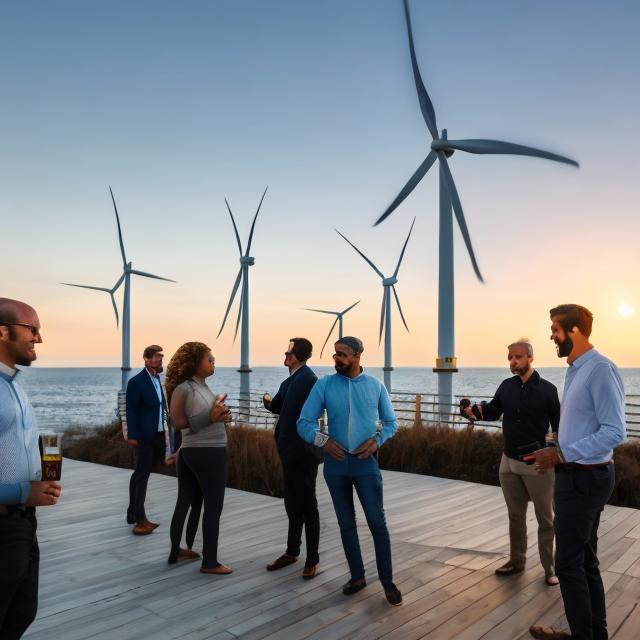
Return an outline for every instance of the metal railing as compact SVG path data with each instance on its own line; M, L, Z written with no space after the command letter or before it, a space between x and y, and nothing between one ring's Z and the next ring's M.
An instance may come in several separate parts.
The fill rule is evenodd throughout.
M437 394L428 393L424 394L406 391L391 392L391 400L400 426L412 426L420 423L425 426L434 425L444 425L456 428L468 428L472 424L459 414L459 401L463 396L454 396L454 403L444 405L444 410ZM263 407L262 394L256 391L251 391L248 396L243 394L229 395L227 401L237 422L269 428L275 425L277 417ZM625 409L628 438L640 439L640 395L627 395L625 401ZM498 422L475 421L474 428L500 429L502 423ZM473 396L474 401L490 400L492 396Z

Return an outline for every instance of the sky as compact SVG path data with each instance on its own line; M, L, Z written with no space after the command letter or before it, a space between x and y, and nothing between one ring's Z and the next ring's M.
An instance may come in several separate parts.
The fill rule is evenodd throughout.
M216 340L238 266L238 251L224 200L228 197L244 243L262 191L270 186L255 229L250 276L251 365L279 365L290 336L305 335L316 344L315 363L330 364L331 347L318 357L332 319L303 308L340 308L362 301L345 319L345 332L363 338L366 364L380 366L384 355L377 336L382 289L379 277L334 231L340 229L385 273L393 271L413 217L417 222L399 273L398 291L411 333L405 332L396 309L392 318L394 366L434 366L437 353L438 177L435 168L382 226L372 226L429 151L430 137L421 115L412 75L401 0L300 0L120 1L6 1L0 3L0 238L3 262L0 295L27 301L40 312L44 342L39 349L38 366L120 366L120 336L107 294L61 286L60 281L112 287L122 270L109 185L113 188L120 212L126 251L135 268L176 280L175 284L134 277L132 287L132 364L140 363L145 344L160 343L168 355L188 339L208 342L220 366L239 365L240 340L233 342L233 321ZM456 353L460 367L504 365L507 344L524 335L533 341L538 366L560 365L549 339L548 309L563 302L579 302L595 313L593 343L621 366L640 366L639 202L640 6L637 2L465 0L448 3L413 0L411 6L418 61L441 127L446 127L450 138L492 138L544 148L578 159L581 169L530 158L454 154L450 161L485 284L476 280L459 231L455 230Z

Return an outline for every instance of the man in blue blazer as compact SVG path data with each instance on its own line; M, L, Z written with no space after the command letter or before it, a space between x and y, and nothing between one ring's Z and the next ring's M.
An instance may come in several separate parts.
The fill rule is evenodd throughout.
M152 468L165 460L165 442L164 423L167 413L166 402L159 375L163 370L163 357L162 348L158 344L146 347L143 353L145 368L129 380L126 392L126 409L128 428L128 443L135 447L136 459L136 466L130 480L129 503L127 511L127 522L134 525L133 535L147 535L160 525L148 521L145 510L145 501L148 481Z
M312 343L304 338L292 338L285 354L284 364L289 370L290 375L281 385L273 400L266 393L263 399L265 408L279 416L275 430L276 445L282 462L284 485L284 502L289 522L287 546L286 552L266 567L270 572L295 563L300 553L302 530L304 525L306 541L306 560L302 575L307 581L317 574L319 559L318 553L320 526L316 494L316 481L319 462L321 458L321 450L303 441L298 434L296 425L302 408L318 377L306 364L312 353Z

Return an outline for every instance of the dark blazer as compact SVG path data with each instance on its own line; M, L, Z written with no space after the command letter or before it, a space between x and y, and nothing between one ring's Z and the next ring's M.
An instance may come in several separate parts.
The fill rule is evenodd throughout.
M273 397L269 410L275 414L280 414L274 433L279 455L283 461L292 461L307 457L315 458L316 462L320 458L318 454L321 450L307 443L299 437L297 430L297 422L304 404L310 392L317 380L317 376L307 365L303 365L281 384L277 394Z
M158 426L163 404L165 403L164 394L161 387L163 402L159 402L156 390L147 370L144 369L129 380L126 392L126 411L128 427L128 438L141 441L152 441L158 430Z

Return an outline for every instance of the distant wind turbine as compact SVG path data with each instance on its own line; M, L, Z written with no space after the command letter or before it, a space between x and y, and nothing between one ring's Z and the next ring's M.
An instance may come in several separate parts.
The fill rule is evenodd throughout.
M242 281L242 287L234 338L235 342L240 324L242 321L241 342L241 362L239 371L244 374L251 371L249 363L249 267L255 265L255 258L250 256L251 247L256 221L263 201L267 191L268 187L264 191L253 219L245 253L243 252L242 245L234 217L228 202L225 197L225 202L232 221L240 256L240 268L237 275L220 329L217 338L221 335L239 287Z
M361 301L358 301L341 311L324 310L322 309L305 308L305 310L321 313L335 315L336 319L333 323L321 350L320 357L322 357L323 352L335 328L336 324L338 324L338 337L343 338L343 318L345 314L357 305Z
M391 295L393 294L399 312L403 323L407 331L409 330L399 299L395 286L398 281L398 274L415 222L414 218L401 252L395 270L391 276L385 276L372 261L349 240L343 234L336 230L339 235L366 261L378 275L382 280L383 290L383 294L380 319L379 340L379 345L382 339L383 328L384 329L385 337L384 381L388 391L391 391L391 384L390 373L393 369L392 362L391 308Z
M448 140L446 128L439 137L434 107L424 85L418 66L414 44L408 0L403 0L413 74L421 111L432 140L430 152L394 200L376 222L376 226L389 216L415 188L434 163L438 159L440 176L439 185L440 198L439 215L440 219L439 234L439 271L438 354L434 371L438 373L438 390L441 414L450 412L453 399L451 374L457 371L457 360L455 356L454 311L454 280L452 208L461 232L477 278L483 281L472 246L461 203L447 159L457 150L477 154L491 154L531 156L577 166L577 162L564 156L531 147L495 140L478 139Z
M122 341L121 392L126 391L129 373L131 371L130 362L130 276L134 275L171 282L175 281L145 272L139 271L132 268L132 262L127 261L123 240L119 216L112 189L109 187L116 218L121 255L123 263L123 271L116 283L111 289L101 287L68 283L60 283L64 285L101 291L110 295L116 318L116 325L119 326L119 316L114 294L124 282Z

